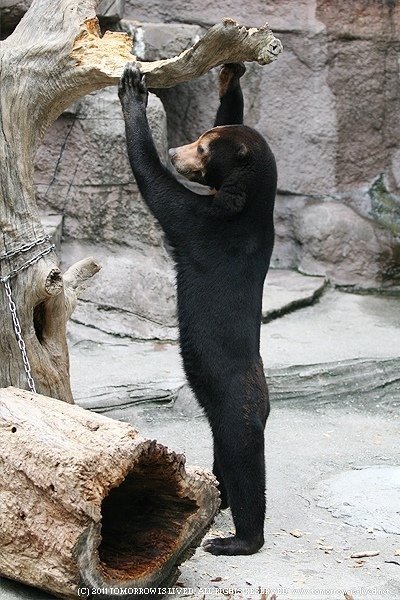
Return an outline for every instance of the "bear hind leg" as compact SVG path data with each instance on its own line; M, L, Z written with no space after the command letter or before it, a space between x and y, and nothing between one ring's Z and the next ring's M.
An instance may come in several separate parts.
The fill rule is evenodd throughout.
M265 513L265 470L264 447L264 425L261 419L256 418L252 424L243 422L239 415L235 422L231 411L229 419L225 417L225 421L223 429L214 433L214 440L218 462L229 501L236 532L233 537L208 539L204 544L204 550L216 555L246 555L256 553L264 545L264 537L263 533Z

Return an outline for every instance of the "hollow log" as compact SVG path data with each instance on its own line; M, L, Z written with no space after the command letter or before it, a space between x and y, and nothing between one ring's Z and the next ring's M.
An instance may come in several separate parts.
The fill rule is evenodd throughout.
M102 595L98 593L92 597L112 598L111 588L160 588L173 585L179 574L178 565L191 554L209 526L219 506L219 495L212 475L207 471L185 466L185 458L152 441L145 439L131 426L51 398L10 387L0 390L0 574L40 588L63 598L77 598L80 588L106 588L110 591ZM136 598L134 593L119 596L126 598ZM151 598L161 597L163 593L149 594ZM146 595L137 593L142 600Z
M35 152L47 127L74 101L85 94L108 85L116 84L125 64L135 59L131 53L132 41L126 34L107 32L102 38L95 15L97 0L35 0L12 34L0 44L0 332L0 387L12 386L27 387L27 375L23 366L23 358L16 338L4 280L14 273L8 281L19 322L24 345L37 391L73 403L69 380L69 363L66 336L66 324L81 288L79 281L88 280L99 268L94 261L73 267L69 275L62 276L56 255L47 241L43 243L44 232L37 210L33 180L33 168ZM267 26L257 29L247 29L229 19L208 31L194 47L171 59L142 64L149 88L166 87L197 77L219 63L236 61L255 61L265 64L275 59L281 50L281 45ZM71 274L75 274L77 281L71 283Z

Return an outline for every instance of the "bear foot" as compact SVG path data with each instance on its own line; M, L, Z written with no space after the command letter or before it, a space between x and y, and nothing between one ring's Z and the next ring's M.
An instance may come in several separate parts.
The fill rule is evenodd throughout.
M264 542L263 537L252 540L246 540L240 539L235 536L225 538L215 538L206 540L203 545L204 550L214 555L250 555L255 553L263 546Z

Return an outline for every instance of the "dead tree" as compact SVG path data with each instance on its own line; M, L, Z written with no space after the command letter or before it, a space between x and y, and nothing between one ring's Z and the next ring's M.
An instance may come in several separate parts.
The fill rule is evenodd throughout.
M79 587L85 588L80 597L88 597L88 588L96 588L95 598L135 598L134 588L142 588L139 598L159 598L163 593L144 594L145 589L172 586L179 574L178 565L192 554L209 526L219 506L219 495L212 475L203 470L185 466L185 458L152 441L144 439L131 426L56 400L17 389L9 388L0 391L0 574L41 588L63 598L79 597ZM112 588L124 588L125 595L112 594ZM108 588L103 595L98 590Z
M66 324L83 284L98 271L99 267L91 258L75 265L62 276L58 259L44 232L37 210L33 180L33 168L35 152L47 127L74 101L83 95L106 86L116 84L126 63L135 59L131 53L132 41L126 34L108 32L101 38L95 13L96 0L35 0L11 36L0 43L0 267L0 387L11 385L34 390L35 383L38 392L73 403L69 380L69 361L66 337ZM228 19L209 30L194 47L171 59L141 64L149 88L169 87L183 81L195 78L222 62L255 61L265 65L280 53L281 45L267 26L257 29L247 29Z

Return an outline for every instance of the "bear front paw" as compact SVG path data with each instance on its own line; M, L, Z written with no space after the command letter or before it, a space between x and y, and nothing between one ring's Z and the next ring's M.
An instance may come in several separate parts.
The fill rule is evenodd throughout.
M123 104L128 101L132 101L147 105L148 91L144 81L144 76L141 72L136 63L128 63L125 68L119 82L118 93L121 103Z
M228 63L223 65L220 71L219 76L219 94L221 98L231 89L232 89L237 85L239 85L239 81L246 71L245 63Z

